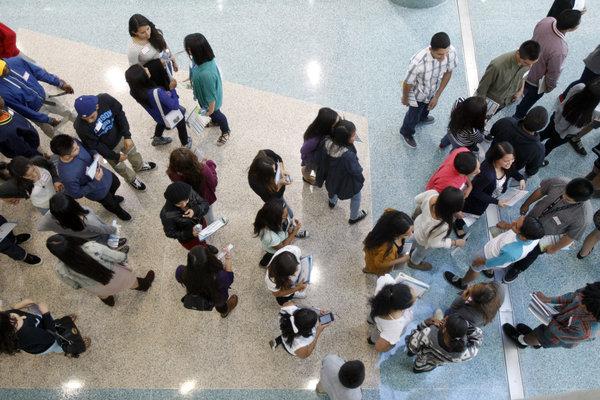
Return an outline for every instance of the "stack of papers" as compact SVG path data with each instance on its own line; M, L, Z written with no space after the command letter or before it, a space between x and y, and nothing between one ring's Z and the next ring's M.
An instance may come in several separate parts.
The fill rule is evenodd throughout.
M562 235L547 235L540 239L539 244L541 250L544 251L549 246L554 245L561 239ZM561 250L569 251L574 250L576 249L574 241L568 245L562 248Z
M486 114L486 118L487 120L491 119L498 110L500 104L488 98L486 98L487 108Z
M512 206L514 205L523 198L530 192L525 190L521 190L515 187L511 187L504 193L498 197L499 202L500 200L504 200L507 206Z
M416 296L422 296L430 287L429 285L410 276L400 271L395 279L397 283L402 283L412 288Z
M548 325L552 319L553 316L559 314L558 310L550 305L541 301L533 292L531 295L531 300L528 306L528 308L539 321L545 325Z
M198 237L199 241L204 241L208 238L214 234L224 226L227 224L228 220L224 217L213 222L205 228L199 232Z
M210 117L202 115L206 113L206 110L196 106L191 112L189 116L187 117L186 122L189 127L199 135L206 127L211 121Z
M305 283L309 283L310 281L312 269L312 254L310 254L300 258L300 271L297 284L301 281Z

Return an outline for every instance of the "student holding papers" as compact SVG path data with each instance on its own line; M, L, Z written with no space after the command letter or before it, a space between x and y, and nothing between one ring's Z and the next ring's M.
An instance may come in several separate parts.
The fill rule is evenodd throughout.
M448 314L457 314L466 320L473 326L481 328L493 321L504 300L505 293L504 286L498 282L479 282L468 287L460 294L455 299L452 303Z
M585 287L558 297L547 297L541 292L534 293L542 302L556 304L559 313L553 316L548 325L541 324L534 329L524 324L519 324L515 327L508 323L503 325L503 330L507 337L514 341L519 348L525 348L529 346L549 348L557 347L574 348L584 341L594 340L600 333L600 282L588 283Z
M444 148L451 144L453 150L462 147L466 147L471 151L478 152L478 144L484 140L486 122L487 106L485 99L478 97L470 97L466 99L460 98L454 102L446 135L441 140L439 147Z
M307 281L309 278L309 271L306 264L301 263L301 250L296 246L289 245L282 248L275 253L267 268L265 276L265 280L267 287L275 297L278 303L282 306L293 298L298 299L306 298Z

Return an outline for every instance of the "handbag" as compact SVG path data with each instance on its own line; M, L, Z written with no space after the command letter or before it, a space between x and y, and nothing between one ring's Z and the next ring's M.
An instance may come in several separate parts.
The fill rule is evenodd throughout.
M163 111L161 103L158 96L158 89L153 89L153 95L160 113L162 117L164 124L168 129L173 129L178 123L184 119L183 114L179 108L175 110L171 110L170 112L165 115Z
M185 308L200 311L211 311L214 307L214 303L211 301L201 296L193 294L186 294L181 300Z
M56 332L51 332L64 352L65 356L69 357L78 358L80 354L86 351L86 346L80 332L75 324L69 316L66 316L59 319L55 320L55 324Z

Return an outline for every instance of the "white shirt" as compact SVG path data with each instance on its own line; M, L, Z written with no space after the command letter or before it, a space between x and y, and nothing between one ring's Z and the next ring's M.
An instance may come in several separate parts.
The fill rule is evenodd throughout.
M273 281L269 278L269 270L271 263L275 257L284 252L288 252L292 253L295 257L298 263L296 270L294 274L290 276L290 281L292 281L292 287L295 287L298 276L301 270L300 266L300 262L301 250L298 246L289 245L282 248L275 252L271 261L267 267L265 277L265 281L268 289L273 292L276 292L280 290Z
M295 355L296 351L301 348L307 346L311 344L315 338L316 334L316 325L312 331L311 336L307 337L300 335L295 337L293 341L291 346L287 345L285 338L282 337L282 341L285 348L291 353ZM291 315L300 308L295 305L291 306L286 306L281 308L281 312L287 313L287 314Z
M408 70L404 80L405 83L411 85L415 95L415 99L419 102L429 103L439 89L443 75L447 72L452 71L458 64L456 49L451 45L448 53L442 62L440 62L432 56L429 47L424 48L413 56L410 60Z
M328 395L330 400L358 400L362 399L362 393L360 387L352 389L343 386L338 377L340 368L345 364L345 361L337 355L329 354L325 356L322 362L322 367L320 373L320 382L323 389Z
M33 166L38 169L40 174L40 179L34 183L30 197L32 203L35 207L44 208L49 208L49 201L52 196L56 193L51 175L46 169L39 167Z
M414 220L414 236L417 243L426 248L450 248L452 239L445 237L449 229L448 225L444 223L438 228L432 231L441 221L437 220L432 217L429 203L432 197L440 195L437 191L432 189L424 192L415 197L415 202L421 209L421 214Z
M413 319L413 312L411 308L405 310L402 316L396 319L384 319L378 316L374 317L373 319L377 327L380 332L380 336L391 344L394 345L401 340L407 326ZM397 283L395 279L389 274L385 274L377 279L375 294L375 296L387 285L393 285Z

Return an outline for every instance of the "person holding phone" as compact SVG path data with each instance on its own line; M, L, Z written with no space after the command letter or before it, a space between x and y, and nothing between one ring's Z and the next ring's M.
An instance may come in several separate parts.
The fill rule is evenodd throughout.
M285 186L292 183L291 177L285 169L282 158L270 149L263 149L258 152L251 164L248 173L248 181L251 188L265 203L272 199L280 199L285 202L291 219L294 214L284 198Z
M274 255L267 267L265 276L265 280L267 287L276 298L278 304L282 305L294 298L299 299L306 298L306 292L308 275L308 271L304 271L300 263L301 250L297 246L287 245L278 250Z
M270 347L274 350L281 344L290 355L304 359L311 355L323 330L331 324L331 322L323 324L318 318L329 313L322 311L318 313L311 308L308 308L293 302L285 302L279 313L279 324L281 335L269 342Z

